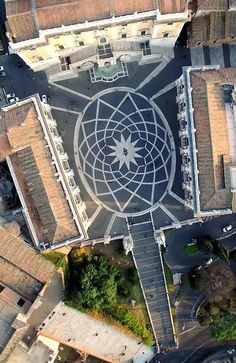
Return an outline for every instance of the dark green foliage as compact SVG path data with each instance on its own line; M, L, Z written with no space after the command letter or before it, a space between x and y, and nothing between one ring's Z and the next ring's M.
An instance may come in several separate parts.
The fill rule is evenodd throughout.
M212 317L208 315L207 316L203 316L199 321L202 326L209 326L212 321Z
M231 259L236 260L236 248L235 248L229 252L229 259Z
M228 312L223 312L213 318L213 320L210 324L210 332L212 337L217 340L225 340L236 339L236 315Z
M226 248L217 241L212 241L213 249L213 253L225 262L229 264L229 252L227 248Z
M76 255L71 254L70 258L69 271L67 274L66 293L66 304L71 307L79 310L85 312L92 310L96 310L101 312L111 319L118 321L136 335L140 337L147 344L152 345L152 333L136 316L133 312L126 308L117 304L125 302L130 298L130 292L127 288L125 278L121 274L117 267L114 267L104 255L84 255L79 261ZM138 278L137 273L135 268L131 268L127 270L127 279L129 284L135 284Z
M206 254L212 254L213 252L213 248L212 243L209 239L208 237L203 237L201 238L197 238L197 246L200 251Z
M93 257L85 257L83 261L83 266L80 274L78 270L72 270L72 281L76 282L74 291L72 290L73 301L77 301L78 304L84 308L88 308L99 309L106 306L117 303L117 282L119 273L118 269L111 265L109 263L105 256L95 256Z
M152 337L150 334L149 330L142 324L140 322L135 315L133 315L127 308L121 307L117 307L112 308L107 311L110 316L121 323L123 325L127 327L133 332L138 335L138 336L143 337L144 342L148 345L152 345Z

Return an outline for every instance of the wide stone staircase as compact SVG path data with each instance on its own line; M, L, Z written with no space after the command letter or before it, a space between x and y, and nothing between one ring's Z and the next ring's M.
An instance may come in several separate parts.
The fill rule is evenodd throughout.
M154 233L152 223L150 219L141 222L134 219L128 221L131 236L134 244L133 251L133 257L135 262L148 311L153 330L156 340L160 346L171 348L176 348L176 343L174 327L171 313L169 300L163 269L162 259L160 250L154 238Z

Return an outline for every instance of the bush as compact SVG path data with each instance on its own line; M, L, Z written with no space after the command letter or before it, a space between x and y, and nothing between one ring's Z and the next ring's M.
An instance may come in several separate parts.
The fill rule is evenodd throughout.
M236 315L232 314L228 312L224 312L213 318L213 320L210 325L210 332L212 337L217 340L225 340L236 339Z
M213 248L212 243L209 239L205 237L206 238L198 238L197 241L197 246L200 251L206 254L212 254L213 252Z
M218 315L220 311L218 306L212 305L211 305L209 309L209 312L211 316L215 316Z
M200 318L199 323L203 326L209 326L212 321L212 317L210 316L202 316L204 317Z
M226 248L217 241L213 241L215 242L212 242L213 248L213 253L217 256L222 260L228 264L229 264L229 252L227 248Z
M236 260L236 248L235 248L229 252L229 259L231 259Z
M144 326L143 325L133 313L127 309L123 307L116 306L106 311L112 318L120 322L121 324L125 326L136 335L142 338L145 343L151 347L153 338L151 332Z

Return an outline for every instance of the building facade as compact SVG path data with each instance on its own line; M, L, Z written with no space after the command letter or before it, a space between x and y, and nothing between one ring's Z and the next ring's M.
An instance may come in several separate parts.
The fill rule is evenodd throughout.
M49 78L58 77L67 78L78 75L79 71L86 70L96 65L100 67L116 64L117 61L126 62L134 60L141 62L154 62L158 60L164 55L168 56L172 51L176 41L185 23L190 20L190 14L187 8L187 1L183 0L167 1L131 1L127 3L123 0L118 3L114 1L104 2L102 9L98 1L89 2L85 0L81 2L75 1L52 2L46 6L47 1L37 1L34 10L30 4L23 9L14 5L15 1L6 2L7 18L7 25L10 51L18 54L34 71L47 70Z
M183 188L185 195L186 207L193 209L195 217L200 217L225 214L235 212L236 151L236 131L235 126L236 118L235 95L236 73L236 69L223 69L213 66L207 66L203 67L187 67L178 82L177 91L178 117L180 130L179 134L181 142L180 152L182 156Z

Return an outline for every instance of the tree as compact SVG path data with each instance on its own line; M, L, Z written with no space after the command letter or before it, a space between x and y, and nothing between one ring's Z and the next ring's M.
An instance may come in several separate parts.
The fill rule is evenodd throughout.
M212 243L213 247L213 253L221 259L228 264L229 264L229 252L227 248L226 248L217 241L213 241Z
M199 237L201 238L197 238L197 246L200 251L206 254L212 254L213 252L213 248L212 243L209 239L208 237Z
M219 261L211 264L207 269L201 270L198 274L198 285L200 289L204 291L207 297L209 302L213 303L214 302L218 303L219 302L225 300L231 296L236 285L235 277L229 266L225 265L223 262Z
M118 276L118 269L111 265L109 263L105 256L94 256L89 262L87 257L87 265L82 269L82 274L80 277L79 282L81 289L82 302L83 306L90 308L95 308L99 309L107 305L115 304L117 299L117 283L116 279Z
M210 332L212 337L217 340L223 340L236 339L236 316L235 314L231 314L228 312L224 312L213 318L213 320L210 325Z

